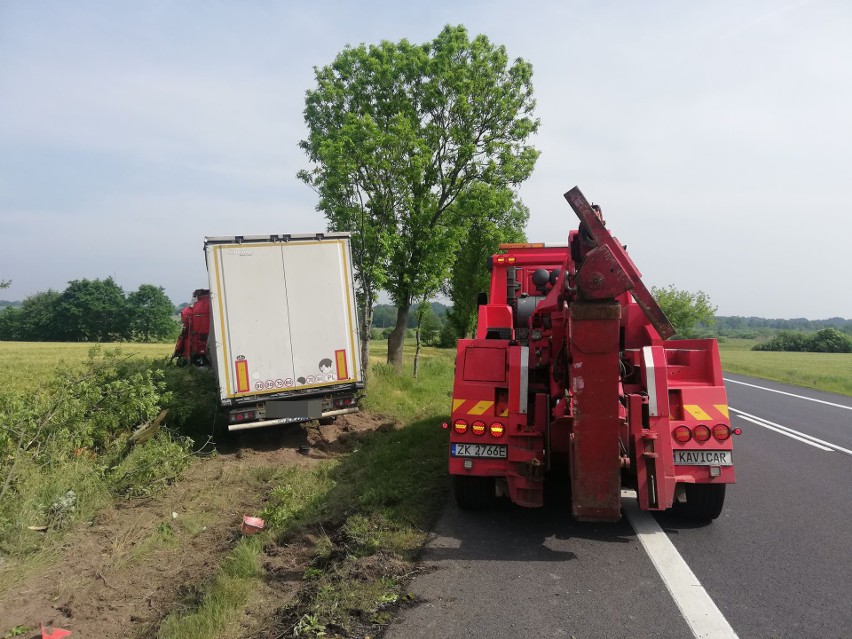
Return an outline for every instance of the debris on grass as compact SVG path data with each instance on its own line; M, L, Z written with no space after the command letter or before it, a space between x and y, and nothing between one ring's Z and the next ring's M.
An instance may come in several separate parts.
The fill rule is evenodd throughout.
M263 518L256 517L244 516L241 527L242 532L247 535L252 535L263 530L265 525Z

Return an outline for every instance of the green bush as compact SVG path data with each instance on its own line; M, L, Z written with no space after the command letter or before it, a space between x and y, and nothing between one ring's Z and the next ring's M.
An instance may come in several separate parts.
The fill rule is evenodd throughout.
M833 328L825 328L813 334L798 332L781 332L765 343L755 345L752 350L759 351L810 352L833 353L847 353L852 352L852 338Z
M852 338L833 328L827 328L819 331L810 339L810 349L812 352L833 353L848 353L852 352Z
M103 351L95 347L82 368L60 367L43 392L0 394L0 554L22 554L34 549L39 540L26 530L28 525L46 525L54 532L81 518L88 518L109 502L110 495L129 496L150 495L177 478L190 462L191 439L162 429L153 439L136 446L129 445L129 435L137 427L153 420L165 407L173 411L170 422L187 433L195 419L215 412L215 400L209 405L211 380L197 371L177 373L167 369L164 362L132 358L117 350Z

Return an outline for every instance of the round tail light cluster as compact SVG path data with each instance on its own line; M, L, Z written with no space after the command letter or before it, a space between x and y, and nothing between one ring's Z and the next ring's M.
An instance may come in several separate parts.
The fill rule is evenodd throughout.
M693 436L695 440L701 442L705 442L709 440L711 436L711 432L710 428L702 424L698 424L693 430Z
M467 421L463 419L456 419L453 423L453 431L458 434L463 434L467 433L469 428L471 433L477 436L482 436L487 432L493 437L498 438L504 435L505 427L501 422L495 422L488 426L483 420L477 420L468 425Z
M673 432L674 439L680 443L685 443L689 441L692 437L692 432L686 425L681 425L676 428Z
M679 426L672 431L673 438L679 443L684 444L693 439L702 443L710 440L711 436L720 442L729 439L732 433L740 434L733 430L726 424L720 423L715 425L712 429L703 424L699 424L692 429L685 425Z
M731 430L729 426L725 424L720 423L715 425L712 430L713 436L716 440L720 441L724 441L730 438L731 434Z

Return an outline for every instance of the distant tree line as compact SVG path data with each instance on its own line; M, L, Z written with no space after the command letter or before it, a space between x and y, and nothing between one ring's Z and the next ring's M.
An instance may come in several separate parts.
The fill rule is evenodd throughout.
M0 341L53 341L76 342L139 341L148 342L175 339L181 327L174 317L175 307L166 295L163 288L144 283L135 291L126 293L111 277L103 280L72 280L62 293L52 290L34 294L17 305L7 305L0 313Z
M821 320L809 320L804 318L784 319L770 319L759 317L725 316L716 316L714 326L717 332L722 335L742 330L750 330L769 329L791 331L816 331L826 328L834 328L847 333L852 333L852 319L837 317Z

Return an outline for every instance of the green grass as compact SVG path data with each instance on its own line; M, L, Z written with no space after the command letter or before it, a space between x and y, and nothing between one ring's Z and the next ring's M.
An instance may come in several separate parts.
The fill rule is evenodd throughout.
M258 560L266 535L242 538L225 558L213 579L207 586L199 602L187 602L185 613L179 610L172 613L162 622L157 638L206 639L218 636L219 632L238 616L248 601L263 573Z
M852 396L852 354L844 353L805 353L750 351L757 340L750 340L729 338L719 343L723 367L725 371L821 390Z
M61 365L71 368L82 367L87 358L89 350L96 345L89 343L12 342L0 342L0 388L10 391L33 392L43 388L53 375L56 368ZM124 353L130 353L149 358L159 358L169 356L173 351L173 345L162 344L121 343L123 344L102 344L104 349L120 347Z

